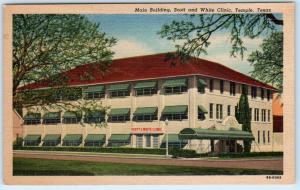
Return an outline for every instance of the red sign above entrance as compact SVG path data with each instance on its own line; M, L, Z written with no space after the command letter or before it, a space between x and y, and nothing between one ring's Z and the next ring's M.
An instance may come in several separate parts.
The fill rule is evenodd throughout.
M162 128L156 127L157 128L153 127L155 128L151 127L147 127L143 128L144 127L139 127L137 128L131 128L131 133L162 133Z

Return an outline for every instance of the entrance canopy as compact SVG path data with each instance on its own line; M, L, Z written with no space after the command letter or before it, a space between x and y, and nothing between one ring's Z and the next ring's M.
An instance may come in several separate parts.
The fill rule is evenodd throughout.
M220 139L225 140L231 140L229 139L236 140L254 140L254 138L251 132L244 131L238 130L221 130L211 129L191 128L186 128L182 130L181 130L179 134L179 138L184 139L208 139L212 140L216 139L216 140Z

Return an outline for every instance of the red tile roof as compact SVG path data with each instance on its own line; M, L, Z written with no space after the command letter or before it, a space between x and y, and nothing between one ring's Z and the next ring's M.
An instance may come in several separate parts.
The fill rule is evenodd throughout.
M149 55L126 58L113 60L111 65L108 71L103 74L105 75L100 74L99 70L92 69L90 64L81 65L62 74L68 78L68 85L73 86L114 83L129 81L144 80L160 78L176 77L180 76L197 75L221 79L260 87L272 90L276 90L276 89L268 85L258 81L248 76L233 70L221 64L198 58L191 58L185 63L181 63L179 59L166 59L167 53L160 53L162 54ZM22 89L32 89L48 87L49 82L45 81L25 85ZM93 76L88 80L84 80L79 76L84 76L87 70L90 70L88 75Z

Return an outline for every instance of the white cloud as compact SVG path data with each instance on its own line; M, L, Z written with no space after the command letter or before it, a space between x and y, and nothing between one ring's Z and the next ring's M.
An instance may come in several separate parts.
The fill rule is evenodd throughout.
M155 53L151 48L147 46L147 44L140 42L136 40L130 39L120 39L122 40L118 40L117 44L111 50L115 52L114 58L119 58L135 56L144 55Z

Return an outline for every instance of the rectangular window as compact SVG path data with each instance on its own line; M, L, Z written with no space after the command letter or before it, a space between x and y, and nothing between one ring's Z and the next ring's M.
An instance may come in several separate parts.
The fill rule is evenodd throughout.
M266 111L267 110L263 109L261 111L261 121L264 122L266 121Z
M268 143L270 143L270 131L268 131L268 138L267 136L268 140Z
M105 95L104 92L100 91L102 92L88 92L84 94L84 99L88 100L97 99L104 98Z
M212 120L213 118L213 105L214 104L210 103L209 110L209 116Z
M108 121L113 122L119 122L122 121L120 122L125 121L130 121L130 115L117 115L113 116L109 116Z
M155 135L152 136L153 146L153 148L159 148L159 136L155 134Z
M261 99L264 100L264 90L265 89L261 88Z
M39 119L25 119L24 122L25 125L37 125L41 123L41 120Z
M223 94L224 90L224 81L222 80L220 80L220 93Z
M223 105L219 104L217 104L216 107L216 119L223 119Z
M89 116L84 118L84 123L101 123L105 121L105 117L103 116L99 117L95 117Z
M257 88L255 87L251 87L251 98L254 99L257 97Z
M260 142L260 131L258 130L257 141L258 145Z
M230 95L235 96L236 92L236 86L234 82L230 82Z
M267 100L269 101L271 98L271 91L269 90L267 90Z
M136 89L136 96L149 96L155 94L157 94L157 90L153 88L144 88L140 89Z
M146 145L146 147L149 147L147 148L151 147L151 136L149 135L145 135Z
M129 90L122 90L118 91L111 91L110 93L110 97L123 97L131 95L130 94Z
M52 119L48 118L50 119L45 119L43 120L43 124L56 124L61 123L61 122L60 118L54 118Z
M263 144L267 143L266 142L265 135L265 131L263 131Z
M187 92L187 87L185 86L177 86L175 87L166 87L164 88L165 94L179 94L185 92Z
M259 110L260 109L256 108L254 110L254 121L259 121Z
M81 121L79 120L81 119L74 117L67 117L69 118L64 118L63 121L63 123L68 124L75 124Z
M169 120L178 120L180 121L184 119L188 119L187 113L183 113L185 114L165 114L162 116L162 120L168 119Z
M231 106L229 104L227 107L227 116L230 116L231 114Z
M135 117L135 121L150 121L157 120L157 115L136 115Z
M137 148L143 148L143 135L136 135L136 144Z
M268 110L268 122L270 122L270 110Z
M209 83L210 81L210 92L213 92L214 86L214 80L212 79L210 79Z

